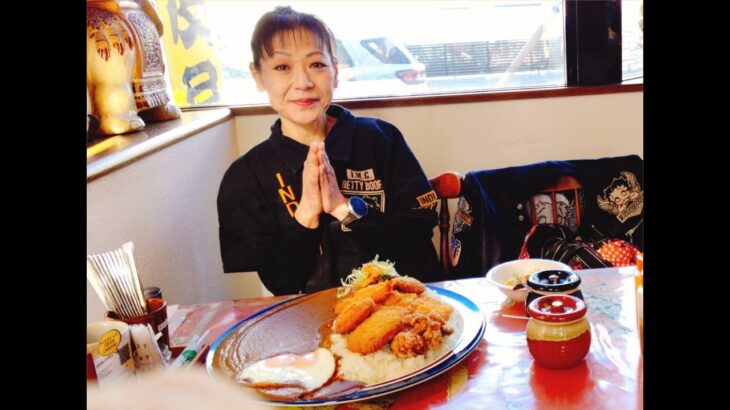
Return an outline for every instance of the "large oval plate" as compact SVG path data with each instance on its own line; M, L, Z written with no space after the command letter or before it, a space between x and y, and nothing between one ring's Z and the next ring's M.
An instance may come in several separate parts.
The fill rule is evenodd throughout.
M206 368L212 376L235 380L235 374L243 368L261 359L285 352L305 353L316 349L320 343L319 328L332 317L332 308L336 300L336 288L323 291L291 299L269 307L242 320L223 333L213 344L206 358ZM441 296L442 301L450 304L460 315L463 322L462 332L451 350L435 361L416 371L392 380L366 387L358 391L318 400L276 401L261 398L254 399L260 403L281 406L308 406L337 404L373 398L402 390L435 377L455 366L475 348L483 337L486 326L485 318L477 305L466 297L450 290L427 285L430 290Z

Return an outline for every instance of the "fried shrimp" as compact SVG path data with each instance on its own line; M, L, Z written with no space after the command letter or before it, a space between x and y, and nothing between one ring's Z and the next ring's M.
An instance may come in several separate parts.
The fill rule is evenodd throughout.
M394 289L406 293L412 293L419 294L423 293L426 289L425 285L417 279L410 277L397 277L392 279Z
M401 331L403 327L401 316L403 315L402 309L395 307L383 307L371 315L348 335L347 342L347 347L350 351L363 354L371 353L380 349L391 341L395 335Z
M391 294L393 289L393 282L389 280L380 283L368 286L355 292L353 297L356 298L371 297L375 303L381 303L385 301Z
M382 273L383 273L383 269L377 264L373 263L365 263L362 268L362 272L366 275L364 280L359 284L358 288L362 288L374 283L378 282Z
M362 298L354 298L352 302L348 304L346 308L338 315L334 323L334 331L342 334L349 333L370 316L376 305L371 297L364 297Z
M391 295L393 288L393 284L391 280L372 285L366 287L358 290L346 298L340 300L335 304L334 311L336 315L341 314L352 303L359 299L370 297L376 304L383 303Z
M351 296L337 301L334 307L334 313L337 315L341 314L349 305L355 301L355 300L356 299Z
M343 287L338 290L338 300L334 307L336 318L332 326L333 336L337 333L337 343L343 343L341 348L350 353L368 355L382 349L390 352L399 358L411 358L425 355L430 351L438 350L444 342L444 337L454 333L454 329L446 325L453 311L453 307L440 301L438 296L434 296L423 283L414 278L401 276L396 273L392 263L373 261L353 271L343 283ZM388 344L390 348L383 349Z

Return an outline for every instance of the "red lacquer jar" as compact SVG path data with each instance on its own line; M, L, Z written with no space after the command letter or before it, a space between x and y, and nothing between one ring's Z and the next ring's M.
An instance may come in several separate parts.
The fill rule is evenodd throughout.
M569 295L551 295L536 298L527 307L531 316L526 329L528 348L535 361L542 366L553 369L563 369L576 366L581 363L589 351L591 339L589 323L585 317L587 310L586 304L580 299Z

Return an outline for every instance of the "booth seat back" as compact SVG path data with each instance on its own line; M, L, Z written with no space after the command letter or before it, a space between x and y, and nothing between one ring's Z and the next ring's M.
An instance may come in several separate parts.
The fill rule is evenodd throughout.
M549 161L513 167L475 171L465 174L454 216L452 233L449 238L449 278L482 276L494 265L518 258L526 236L535 225L544 224L559 225L572 234L571 240L588 243L612 239L619 239L643 250L643 161L637 154L619 157L562 161Z

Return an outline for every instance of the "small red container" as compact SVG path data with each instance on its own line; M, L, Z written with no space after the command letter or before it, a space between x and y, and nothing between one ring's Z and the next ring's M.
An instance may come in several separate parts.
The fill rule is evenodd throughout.
M553 369L564 369L576 366L582 362L590 349L591 337L589 323L585 317L587 310L586 304L580 299L569 295L549 295L534 299L527 307L531 316L526 328L528 348L535 361L542 366Z

